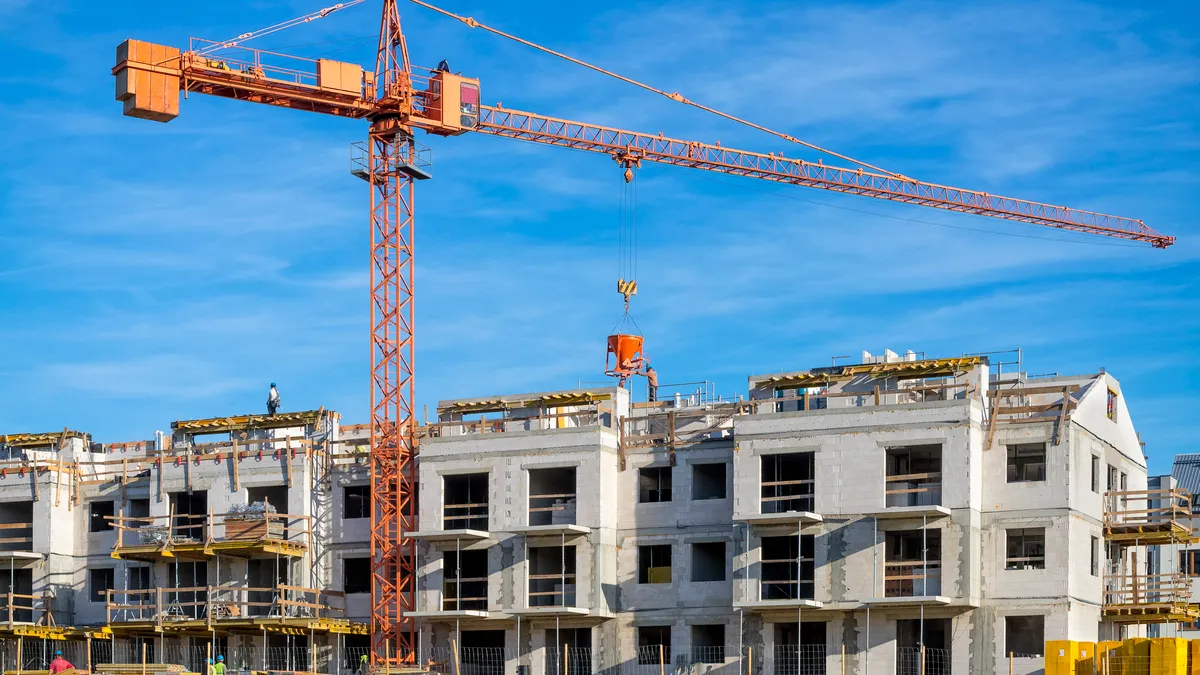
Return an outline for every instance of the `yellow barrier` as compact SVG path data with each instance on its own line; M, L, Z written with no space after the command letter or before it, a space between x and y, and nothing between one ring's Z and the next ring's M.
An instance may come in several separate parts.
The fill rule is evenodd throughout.
M1149 640L1150 646L1150 671L1156 674L1171 675L1187 675L1188 667L1188 640L1181 638L1153 638Z
M1070 640L1052 640L1046 641L1045 666L1045 675L1076 675L1076 664L1078 649L1078 642Z

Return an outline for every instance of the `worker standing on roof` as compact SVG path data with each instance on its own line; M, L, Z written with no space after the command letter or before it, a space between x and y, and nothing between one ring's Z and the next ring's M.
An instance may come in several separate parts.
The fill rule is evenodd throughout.
M52 675L56 675L65 671L74 670L74 666L62 656L62 651L55 651L55 659L49 664L49 673Z
M268 413L273 416L278 412L280 405L280 396L275 384L273 381L270 385L269 394L267 404Z
M656 402L657 398L658 380L657 373L653 367L649 365L647 365L645 373L647 380L647 402Z

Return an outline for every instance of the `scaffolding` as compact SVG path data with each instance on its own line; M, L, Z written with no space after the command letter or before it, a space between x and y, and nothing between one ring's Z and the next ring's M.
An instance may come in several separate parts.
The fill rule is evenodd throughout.
M1186 491L1172 488L1145 490L1119 490L1106 492L1104 496L1104 539L1109 548L1109 562L1103 578L1104 589L1103 616L1115 623L1159 623L1194 622L1200 619L1200 606L1191 603L1191 581L1182 571L1175 569L1177 556L1166 555L1164 569L1152 570L1147 547L1171 547L1193 543L1199 540L1191 526L1191 496Z

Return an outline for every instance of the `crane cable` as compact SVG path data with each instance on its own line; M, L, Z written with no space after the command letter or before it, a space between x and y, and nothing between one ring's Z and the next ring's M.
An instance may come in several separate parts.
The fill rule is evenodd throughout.
M244 33L230 40L213 44L196 52L200 55L206 55L219 50L239 45L244 42L283 30L301 24L325 17L333 13L362 3L365 0L348 0L347 2L339 3L311 13L269 26L255 31Z
M677 92L669 93L570 56L480 23L471 17L463 17L420 0L409 0L413 3L457 20L473 28L481 28L487 31L568 61L660 95L680 103L694 107L727 119L776 136L783 139L877 172L883 173L899 179L910 181L915 180L902 174L890 171L802 140L788 134L774 130L688 99Z
M625 315L629 316L629 303L632 296L637 294L637 185L632 165L626 167L621 184L619 202L618 290L624 297Z

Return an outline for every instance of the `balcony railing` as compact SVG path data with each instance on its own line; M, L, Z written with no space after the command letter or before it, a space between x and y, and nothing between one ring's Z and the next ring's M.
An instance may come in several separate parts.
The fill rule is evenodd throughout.
M132 548L167 549L184 545L242 544L249 545L287 544L308 548L312 543L311 516L261 512L236 512L217 514L211 512L206 515L184 514L171 514L164 516L129 517L122 514L110 519L117 534L113 551Z
M1166 543L1186 543L1195 539L1190 522L1192 515L1192 498L1188 490L1165 488L1153 490L1127 490L1106 492L1103 504L1103 515L1106 539L1119 541L1138 542L1148 545Z
M932 472L896 475L890 475L886 477L886 503L887 507L929 506L940 505L942 496L942 472Z
M26 595L9 592L0 595L0 602L4 603L0 608L0 624L6 625L10 630L17 624L36 624L51 626L56 625L53 612L50 608L52 598L45 596Z
M1188 603L1191 596L1191 582L1187 576L1177 573L1143 575L1135 574L1122 574L1106 575L1104 579L1104 602L1106 606L1162 605Z
M593 406L567 412L549 412L539 411L538 415L487 418L472 420L452 420L423 425L422 429L429 438L442 438L482 434L516 433L543 430L601 427L613 428L612 417L610 413Z
M443 596L442 607L443 611L470 610L487 610L487 585L488 577L457 578L446 579L443 583Z
M11 523L7 524L0 524L0 551L9 552L18 552L31 551L33 542L33 523Z
M626 417L621 420L620 428L621 436L620 441L622 450L655 446L676 447L726 440L732 437L733 419L747 409L746 403L716 403L707 407L674 409L643 415Z
M326 590L284 585L271 588L220 586L206 586L133 590L110 590L106 592L106 613L108 623L137 622L151 622L160 627L165 623L203 619L209 626L215 621L252 617L334 619L345 618L345 593Z
M543 494L535 494L531 492L529 499L528 518L530 525L548 525L575 524L577 513L577 494L573 492L559 492Z
M808 511L814 511L815 479L796 479L792 480L765 481L761 482L761 513L766 514L779 514L791 512Z
M576 603L576 573L529 574L529 583L528 603L530 607L574 607Z
M897 561L899 562L884 562L884 597L919 597L939 595L941 591L941 566L939 561Z
M894 388L875 387L869 390L849 391L826 391L768 398L757 398L750 401L753 414L767 414L781 412L819 410L831 408L846 408L912 404L930 401L953 400L962 400L969 397L971 384L967 383L949 383L929 386Z

